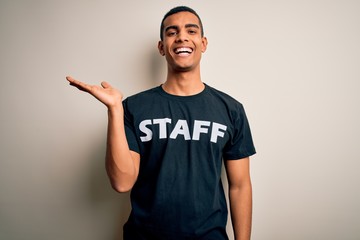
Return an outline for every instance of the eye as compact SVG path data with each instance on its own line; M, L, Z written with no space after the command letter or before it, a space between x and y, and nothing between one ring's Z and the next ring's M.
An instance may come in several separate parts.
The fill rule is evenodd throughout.
M189 29L188 32L189 34L193 34L192 35L197 33L197 31L193 29Z
M170 36L174 36L178 33L175 31L168 31L167 34L167 36L172 37Z

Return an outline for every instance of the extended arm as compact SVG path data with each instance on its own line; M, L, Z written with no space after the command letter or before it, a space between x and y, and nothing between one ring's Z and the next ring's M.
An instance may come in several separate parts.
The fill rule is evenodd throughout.
M229 193L230 209L233 228L234 232L235 240L249 240L251 235L252 213L252 188L250 176L249 165L249 158L242 159L236 160L231 160L225 161L225 165L229 184Z
M130 190L134 184L137 178L139 170L140 158L139 154L130 150L126 139L124 123L124 113L122 105L122 97L121 93L106 82L102 82L101 86L91 85L78 81L71 77L65 77L71 83L69 84L76 87L82 91L87 92L92 95L108 107L108 131L107 136L106 163L106 168L112 187L119 192L125 192Z

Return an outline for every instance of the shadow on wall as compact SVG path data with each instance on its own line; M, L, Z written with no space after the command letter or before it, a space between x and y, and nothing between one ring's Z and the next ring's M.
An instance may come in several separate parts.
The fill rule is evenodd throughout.
M91 162L89 173L88 186L89 200L92 208L96 210L96 215L101 218L94 220L97 222L101 219L105 221L100 224L105 225L103 229L109 231L104 233L105 239L111 239L118 240L122 239L123 230L123 226L127 220L131 210L130 199L130 193L119 193L112 189L106 173L105 164L105 156L106 148L105 146L106 140L102 140L104 144L100 144L101 148L94 151L90 160Z
M151 81L151 85L157 86L164 82L166 79L166 62L165 57L161 56L157 48L153 47L149 52L149 71L148 69L150 79Z

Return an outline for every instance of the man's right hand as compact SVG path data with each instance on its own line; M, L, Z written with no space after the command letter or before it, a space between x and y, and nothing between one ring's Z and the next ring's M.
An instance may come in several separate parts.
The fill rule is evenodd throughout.
M77 80L69 76L65 77L70 83L73 86L92 95L108 107L108 132L107 137L106 160L106 168L112 187L119 192L125 192L130 190L135 183L139 172L140 160L140 154L130 150L126 137L122 103L122 94L108 83L103 81L100 86L87 84Z
M90 85L77 80L70 76L65 77L69 81L70 85L71 85L77 88L82 91L86 92L90 94L96 98L108 107L109 110L114 109L122 106L122 96L121 92L114 88L108 83L107 82L103 82L102 81L101 86L94 85Z

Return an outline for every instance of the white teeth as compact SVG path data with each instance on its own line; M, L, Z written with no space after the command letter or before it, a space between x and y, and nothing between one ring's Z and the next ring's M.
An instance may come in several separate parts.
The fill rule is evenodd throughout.
M192 53L192 49L191 48L183 47L181 48L179 48L175 49L175 53L181 53L185 52L188 53Z

